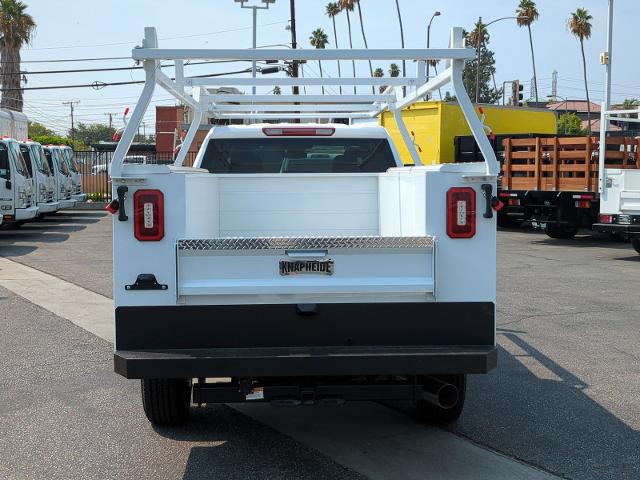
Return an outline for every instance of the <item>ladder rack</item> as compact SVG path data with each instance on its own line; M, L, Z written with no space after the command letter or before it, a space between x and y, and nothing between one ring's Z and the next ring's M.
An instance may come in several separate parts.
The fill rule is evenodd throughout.
M143 62L146 79L141 95L114 155L111 170L113 178L121 177L122 164L153 95L157 84L193 111L193 119L174 164L182 164L203 118L268 120L281 119L373 119L388 109L392 112L403 138L416 165L422 165L412 137L402 119L401 110L441 87L450 83L464 115L486 161L486 177L497 177L499 166L495 155L463 84L462 75L465 61L475 57L474 49L466 48L461 27L452 29L448 49L315 49L311 50L285 49L159 49L155 27L146 27L142 46L133 50L132 59ZM384 78L372 77L338 78L324 77L291 78L201 77L184 77L185 60L267 60L290 61L359 60L416 61L416 76ZM380 94L306 95L224 94L211 90L221 86L343 86L360 85L386 88ZM434 59L446 60L445 69L433 78L426 78L426 61ZM160 70L161 60L174 62L175 78L171 78Z

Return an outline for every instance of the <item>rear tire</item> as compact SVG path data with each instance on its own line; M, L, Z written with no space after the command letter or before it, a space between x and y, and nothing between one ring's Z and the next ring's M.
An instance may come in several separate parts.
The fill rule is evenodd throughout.
M636 252L640 254L640 234L636 234L631 236L631 243Z
M450 383L457 387L458 391L458 401L453 407L446 409L433 404L425 400L418 400L415 404L415 412L417 417L421 420L430 423L436 424L449 423L458 419L462 412L464 405L466 393L466 374L461 374L457 375L440 375L436 377Z
M151 423L155 425L173 425L180 424L188 419L191 403L191 384L189 380L179 379L142 379L141 384L142 402L144 411L146 416Z
M578 226L569 225L555 224L547 223L545 228L545 232L550 238L559 239L569 239L574 238L578 231Z

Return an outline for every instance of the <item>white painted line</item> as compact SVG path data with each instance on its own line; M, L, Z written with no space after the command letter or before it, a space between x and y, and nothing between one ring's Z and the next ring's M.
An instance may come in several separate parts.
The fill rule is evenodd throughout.
M49 274L4 258L0 256L0 285L33 303L71 322L97 336L112 343L114 334L114 308L112 299L103 296Z
M433 478L444 480L454 479L495 480L546 480L558 478L522 463L478 446L470 441L440 429L418 423L405 415L378 404L367 402L360 402L338 407L319 407L280 408L256 404L239 404L231 405L239 411L321 452L339 463L372 479L400 479L407 480ZM113 339L113 300L46 273L0 257L0 285L35 304L112 343Z

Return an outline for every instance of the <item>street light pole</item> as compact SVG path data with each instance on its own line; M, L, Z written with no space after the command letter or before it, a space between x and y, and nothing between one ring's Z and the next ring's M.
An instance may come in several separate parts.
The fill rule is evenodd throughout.
M431 17L431 18L428 24L427 33L427 49L431 48L430 47L430 30L433 19L437 16L438 16L442 15L440 11L435 11ZM430 60L431 59L427 59L426 70L426 72L427 82L429 78Z
M242 8L247 8L252 9L253 28L252 29L252 46L254 50L257 45L257 10L260 9L264 10L268 9L270 4L275 2L275 0L262 0L265 6L252 5L248 6L244 4L249 0L235 0L236 3L240 3ZM252 63L252 77L256 79L257 67L255 59ZM252 88L252 92L255 96L256 92L256 88L255 84Z
M612 50L613 11L613 0L608 0L608 13L607 36L607 48L603 60L605 63L606 70L605 87L605 109L609 111L611 104L611 84ZM600 127L605 129L605 131L609 129L610 122L607 118L605 125Z
M509 19L528 19L528 17L522 17L508 16L499 18L487 23L486 25L482 25L482 17L479 17L478 24L478 35L476 55L477 66L476 77L476 103L479 103L479 87L480 65L480 52L484 37L480 29L482 27L486 30L489 26L497 22Z

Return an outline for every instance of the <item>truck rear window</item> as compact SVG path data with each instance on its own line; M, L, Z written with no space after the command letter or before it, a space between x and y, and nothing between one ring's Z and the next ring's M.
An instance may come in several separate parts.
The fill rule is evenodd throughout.
M289 138L251 138L211 139L208 144L200 166L212 173L367 173L383 172L396 165L394 157L387 139L371 138Z

